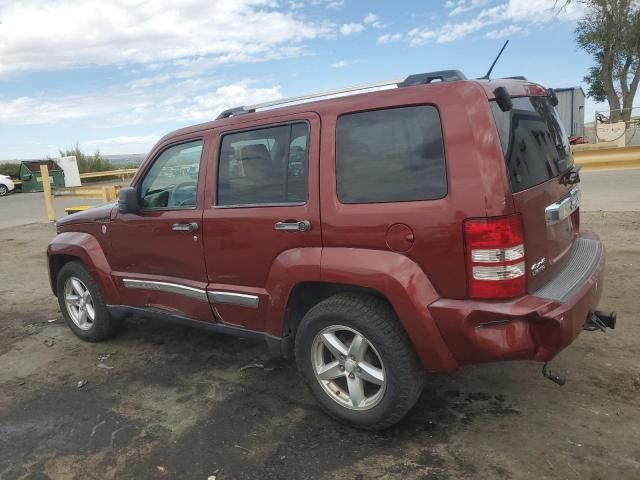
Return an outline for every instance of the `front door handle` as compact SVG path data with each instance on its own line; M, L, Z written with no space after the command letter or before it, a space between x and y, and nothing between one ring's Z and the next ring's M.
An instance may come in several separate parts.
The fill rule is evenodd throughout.
M189 222L191 223L176 223L172 225L172 230L175 231L193 232L197 231L199 227L198 223L194 222Z
M305 232L311 229L311 223L307 220L298 221L292 220L293 221L279 222L275 223L275 231L294 231Z

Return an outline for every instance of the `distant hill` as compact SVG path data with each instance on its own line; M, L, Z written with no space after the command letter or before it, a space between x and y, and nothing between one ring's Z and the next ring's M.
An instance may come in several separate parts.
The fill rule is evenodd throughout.
M122 167L120 166L129 165L133 167L139 166L144 160L147 154L146 153L142 154L133 154L111 155L102 155L102 157L110 162L115 166ZM0 160L0 163L19 163L23 161L30 161L43 160L43 157L38 159L30 159ZM56 158L51 158L54 160Z
M139 166L145 159L147 154L125 154L121 155L103 155L103 159L107 160L115 166L129 165L134 166Z

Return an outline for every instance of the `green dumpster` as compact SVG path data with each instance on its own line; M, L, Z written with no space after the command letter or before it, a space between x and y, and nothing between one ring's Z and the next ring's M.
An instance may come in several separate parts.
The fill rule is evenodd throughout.
M22 181L22 192L43 192L43 187L40 169L40 165L46 165L49 171L50 181L52 188L65 188L64 172L58 164L52 160L43 160L41 161L22 161L20 167L19 176Z

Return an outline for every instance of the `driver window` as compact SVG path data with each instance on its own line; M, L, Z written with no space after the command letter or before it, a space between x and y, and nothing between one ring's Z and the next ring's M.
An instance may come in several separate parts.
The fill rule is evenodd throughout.
M201 155L203 147L203 140L198 140L174 146L167 149L157 158L143 180L141 186L141 204L144 209L152 209L163 208L180 209L195 208L198 179Z

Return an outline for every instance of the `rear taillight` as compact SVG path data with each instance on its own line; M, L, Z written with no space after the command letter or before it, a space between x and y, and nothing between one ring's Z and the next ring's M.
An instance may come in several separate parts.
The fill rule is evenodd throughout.
M517 214L508 216L467 219L464 223L465 241L467 261L469 296L473 298L493 299L498 298L510 298L523 294L526 290L526 277L524 243L524 238L521 215Z

